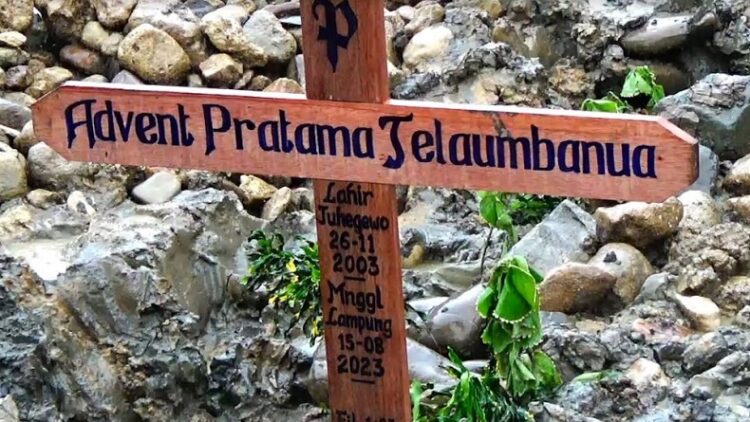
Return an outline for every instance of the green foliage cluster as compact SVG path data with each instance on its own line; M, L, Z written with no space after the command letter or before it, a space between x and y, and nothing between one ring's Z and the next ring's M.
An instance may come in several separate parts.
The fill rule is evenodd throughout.
M268 236L261 230L256 230L248 239L255 245L247 254L249 266L246 276L242 280L243 284L251 288L259 289L265 286L269 294L269 302L279 310L279 314L293 316L287 330L302 322L303 330L313 343L323 332L322 310L320 284L320 270L317 244L302 238L297 238L303 245L300 251L290 251L284 249L285 242L283 236L279 234Z
M491 365L481 374L471 373L462 363L459 357L451 351L452 366L448 371L457 379L457 383L448 391L439 392L425 391L420 382L412 383L413 414L415 422L437 421L442 422L476 421L495 422L520 422L533 420L525 408L530 401L548 393L561 384L561 378L552 359L537 347L542 339L541 323L537 285L543 278L521 257L509 257L501 260L495 268L485 289L477 302L478 313L487 320L481 339L492 351ZM437 404L430 404L430 400L437 401L441 395L448 397L447 401Z
M586 111L595 111L617 113L632 112L634 107L630 104L640 99L647 100L645 107L646 110L651 110L665 95L663 86L657 83L655 76L648 66L640 66L631 70L624 81L622 89L619 96L611 92L602 99L587 99L582 104L582 109Z
M538 223L562 201L560 198L527 194L514 194L491 192L479 192L480 214L490 226L509 232L511 243L515 243L516 234L513 225L532 224Z

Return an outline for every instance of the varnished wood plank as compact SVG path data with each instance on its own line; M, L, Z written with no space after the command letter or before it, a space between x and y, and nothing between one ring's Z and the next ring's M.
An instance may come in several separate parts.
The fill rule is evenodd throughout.
M380 422L410 421L409 380L408 376L397 203L394 185L338 181L314 180L315 206L323 282L322 290L328 370L329 402L333 422L371 421ZM303 48L306 65L307 97L313 99L368 103L382 103L388 99L389 87L386 68L383 7L383 0L352 0L348 2L332 2L305 0L300 3L303 19ZM318 36L320 31L347 35L346 46L334 44L336 56L332 58L326 41ZM365 330L342 326L345 315L364 323ZM370 229L352 227L349 218L353 221L369 221ZM327 20L332 17L336 19L335 31Z
M381 103L389 99L390 88L386 64L387 56L386 52L384 10L382 0L301 0L301 12L303 27L303 46L306 74L306 91L309 98L337 101L352 101ZM320 31L335 30L341 42L337 45L319 39ZM337 23L333 26L327 20L328 15L326 4L334 5L336 9L329 15L335 17ZM328 48L335 48L335 66L329 58L334 51Z
M390 184L411 184L621 200L660 201L679 192L697 178L698 144L693 138L665 120L657 117L508 107L436 104L420 102L390 101L383 104L358 102L354 103L307 100L302 96L185 88L75 83L68 83L34 104L33 119L37 135L65 157L71 160L268 174ZM344 157L344 144L336 141L337 153L302 154L295 143L290 152L264 151L260 145L259 129L264 122L279 122L281 111L290 124L282 132L294 144L296 130L304 122L324 131L326 126L346 128L352 138L358 127L361 140L372 134L372 148L361 148L370 156L358 158L352 145L350 157ZM138 140L137 129L150 123L150 117L142 117L140 127L138 113L169 115L180 121L180 106L184 113L186 131L194 137L191 147L167 130L162 144ZM557 159L564 141L573 140L581 143L566 144L563 154L567 167L563 172L558 165L550 171L525 168L524 161L533 160L533 127L538 128L538 137L551 140ZM450 157L451 135L479 134L480 151L486 151L487 138L496 145L502 141L506 157L502 167L497 152L494 166L481 167L479 162L487 162L486 153L474 158L473 137L468 144L472 153L465 152L463 139L459 139L455 164ZM126 124L131 119L127 142L115 123L113 141L97 139L95 128L96 113L105 110L108 99ZM512 165L508 136L522 142L518 150L523 152L523 137L529 142L529 154L516 153L516 169ZM397 143L403 151L402 163L392 140L394 120L406 118L412 121L400 123ZM622 148L629 150L629 175L612 176L622 168ZM642 162L637 175L632 162L637 149ZM547 163L545 145L539 145L541 168ZM569 169L574 163L574 150L578 150L577 171ZM108 135L109 119L101 122L104 135ZM81 101L92 101L89 116ZM303 135L300 142L309 146L312 137ZM145 131L145 135L159 135L156 127ZM434 146L420 148L432 136ZM262 127L270 139L270 123ZM583 141L592 143L585 154ZM248 129L247 122L254 124L256 129ZM420 162L417 158L429 158L429 162ZM653 158L650 168L647 158Z

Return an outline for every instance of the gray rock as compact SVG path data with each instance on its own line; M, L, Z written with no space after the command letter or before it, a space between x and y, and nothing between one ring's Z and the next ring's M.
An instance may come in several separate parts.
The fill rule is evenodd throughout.
M77 213L82 215L93 216L96 212L96 211L82 192L78 191L73 191L75 192L71 192L67 199L66 203L68 207L72 212Z
M746 195L750 194L750 155L748 155L734 163L728 174L723 181L723 187L730 192L739 195Z
M464 358L476 358L483 357L486 353L481 342L481 333L485 325L483 319L476 310L476 302L486 286L478 285L430 310L428 316L424 334L419 338L420 342L443 353L447 352L448 347L452 348Z
M568 327L560 326L552 326L545 329L545 338L542 348L556 363L563 379L568 381L583 372L594 371L600 371L605 368L608 355L608 350L598 337L592 333L576 330L572 330Z
M127 22L131 13L138 2L138 0L92 0L93 6L96 12L97 20L107 27L114 28L118 28L124 26Z
M634 301L635 304L657 300L662 300L666 298L666 291L670 283L670 275L667 273L657 273L649 276L644 282L638 295Z
M71 42L77 40L80 36L86 23L94 19L94 10L89 0L49 0L46 4L47 19L46 19L48 26L53 34L63 40Z
M34 186L56 191L71 192L77 190L83 191L90 195L95 193L96 203L104 206L118 204L127 198L127 185L132 176L132 169L79 162L69 162L44 143L39 143L30 148L27 156L29 179Z
M603 246L589 262L590 263L613 275L616 279L614 290L615 294L626 304L632 303L639 293L646 279L654 273L653 269L647 258L639 251L635 248L627 244L619 243L613 243Z
M698 296L684 296L675 294L673 299L682 311L690 320L695 328L700 331L712 331L719 327L720 323L720 311L717 305L710 299Z
M201 29L200 21L186 5L181 0L139 0L131 15L125 28L125 32L131 32L142 24L147 23L165 32L177 41L190 58L191 63L196 66L208 57L204 40L204 35Z
M677 290L681 292L689 291L693 293L701 294L705 289L713 290L724 280L739 273L750 261L750 230L737 223L723 223L710 228L696 235L682 237L670 247L668 263L664 269L674 274L678 275Z
M568 313L573 313L588 310L593 310L606 296L612 289L617 281L615 276L593 265L577 263L567 263L550 271L539 286L541 310Z
M300 94L304 94L304 91L300 85L296 81L286 78L279 78L267 86L262 90L265 92L289 93Z
M596 223L592 216L571 201L567 200L562 203L547 217L511 248L508 255L519 255L525 257L532 266L543 275L553 269L567 262L586 262L589 258L586 245L595 237Z
M430 26L441 22L445 16L445 10L443 6L438 3L432 2L421 2L413 9L414 13L410 21L404 28L407 32L415 34Z
M259 10L252 14L243 27L247 39L253 44L260 48L271 63L285 63L291 60L295 57L297 50L297 43L293 35L286 31L276 17L271 13L263 10Z
M97 21L91 21L86 24L81 35L82 42L88 47L108 56L117 56L118 48L120 43L124 38L122 34L115 32L111 32L106 29Z
M669 378L658 363L644 358L638 358L628 369L624 375L635 388L638 392L640 401L649 405L653 405L659 402L666 397L671 383Z
M738 312L735 318L735 324L740 327L747 329L750 329L750 304Z
M448 26L440 24L428 27L415 34L407 45L403 54L405 66L415 70L422 71L439 70L441 65L430 65L433 60L446 54L450 47L450 43L454 36L451 30Z
M292 200L292 191L288 187L284 187L273 193L273 194L263 207L262 216L263 220L273 221L275 220L290 207Z
M149 204L160 204L169 201L181 191L181 184L180 180L174 173L166 171L160 171L147 179L147 180L135 187L132 192L133 196L142 203Z
M454 379L443 369L451 363L447 359L424 346L410 339L406 341L409 377L413 380L418 380L424 383L433 383L437 389L447 387L455 383ZM308 392L315 402L328 403L328 378L325 343L321 343L316 351L312 366L306 382Z
M62 197L56 192L49 191L44 189L36 189L26 194L26 200L33 206L37 208L44 209L48 209L57 204L62 203Z
M0 67L6 69L10 67L25 64L29 61L29 54L22 50L16 48L0 47Z
M55 65L54 67L46 68L38 72L33 76L33 80L30 86L26 89L26 93L35 98L39 98L57 88L65 82L74 78L74 75L67 69Z
M750 195L740 197L728 199L726 203L728 209L741 219L743 221L750 224Z
M240 179L240 183L239 188L243 191L248 202L247 206L252 206L257 205L271 198L278 189L266 182L262 179L251 175L243 175Z
M683 209L683 216L679 226L680 235L683 236L687 233L699 233L721 223L722 221L722 214L717 203L707 192L697 191L688 191L680 195L678 199L682 205Z
M24 195L28 190L26 170L26 161L22 155L12 148L0 142L0 203L4 202L16 197Z
M209 13L202 18L201 23L203 30L211 42L219 51L234 55L243 62L246 67L261 67L266 65L269 59L266 53L262 48L251 41L242 26L243 19L247 16L247 12L243 7L237 6L226 6Z
M225 87L231 87L239 80L243 73L243 68L242 64L236 61L226 53L211 55L207 60L201 63L199 67L203 76L212 86Z
M20 422L19 411L17 405L13 399L12 394L0 399L0 419L4 422Z
M33 17L34 0L5 0L0 3L0 31L16 31L23 32L31 25Z
M750 147L739 134L750 130L750 114L747 110L750 105L750 76L711 74L701 80L689 89L664 99L656 106L656 112L695 136L703 144L709 147L722 159L737 159L750 153Z
M692 185L685 189L685 192L693 190L696 190L711 194L717 179L719 168L719 160L717 155L709 148L703 145L699 145L699 175L697 180Z
M750 353L737 351L720 360L714 367L706 371L691 378L689 382L689 391L692 396L704 398L718 398L722 393L731 388L739 385L741 389L746 389L746 385L750 380Z
M102 75L94 74L96 75L91 75L85 78L81 80L84 82L101 83L105 83L109 82L108 78L106 76Z
M31 110L27 107L0 98L0 124L20 131L31 119Z
M737 276L731 278L721 285L719 290L714 299L721 308L730 312L737 312L747 306L750 306L750 277L744 276Z
M723 358L731 353L725 336L719 332L713 332L702 335L697 341L692 342L682 355L683 366L686 371L690 373L700 373L712 367Z
M130 72L126 70L122 70L113 77L111 82L115 84L143 84L143 81L137 76Z
M77 44L72 44L64 47L60 52L60 60L64 63L87 75L98 74L106 73L106 63L104 58L98 53L87 49Z
M184 81L191 68L190 58L176 41L167 33L149 24L142 24L131 31L119 45L118 50L118 58L123 65L146 81L163 84L178 84Z
M29 67L25 65L21 65L12 67L5 72L5 86L10 89L17 90L24 90L31 84L32 80L32 76L29 71Z
M655 242L666 238L676 232L683 215L682 204L673 197L665 202L658 204L649 204L641 202L630 202L608 208L598 208L594 214L597 224L597 236L602 243L613 242L622 242L631 244L640 248L644 248Z
M624 49L629 53L634 53L638 55L651 55L660 54L679 47L687 41L690 31L691 15L682 15L678 16L670 16L651 19L648 23L623 37L620 42Z
M224 2L221 0L189 0L185 2L187 7L199 18L203 18L207 14L214 11L219 8L224 6Z
M7 47L17 48L21 48L27 41L27 37L20 33L15 31L9 31L0 33L0 44L1 44Z

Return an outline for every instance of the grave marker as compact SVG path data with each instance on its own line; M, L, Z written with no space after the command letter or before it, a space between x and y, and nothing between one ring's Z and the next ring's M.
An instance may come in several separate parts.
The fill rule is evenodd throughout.
M655 117L507 107L437 104L389 100L382 0L305 0L301 1L307 96L186 88L78 83L67 83L33 105L34 128L39 137L69 160L314 178L315 203L320 251L330 405L334 421L351 422L409 421L410 412L395 184L407 184L622 200L660 201L677 193L697 179L698 145L694 139L665 120Z

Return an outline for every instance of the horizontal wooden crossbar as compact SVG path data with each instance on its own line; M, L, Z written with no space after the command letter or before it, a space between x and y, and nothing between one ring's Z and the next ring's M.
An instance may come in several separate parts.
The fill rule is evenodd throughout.
M497 106L482 106L402 101L392 100L384 104L350 103L309 100L300 95L275 94L229 90L85 83L73 82L64 85L32 105L36 135L69 160L144 166L184 168L378 183L431 186L621 200L660 201L681 191L698 177L698 144L691 136L660 117Z

